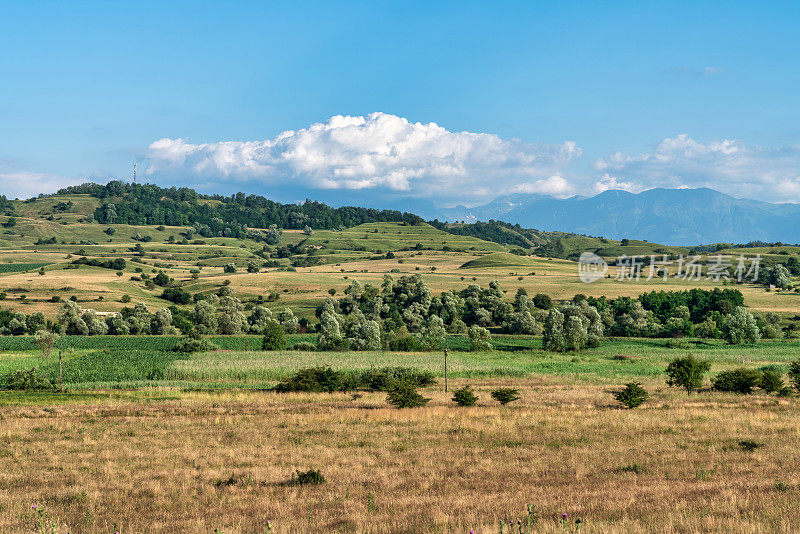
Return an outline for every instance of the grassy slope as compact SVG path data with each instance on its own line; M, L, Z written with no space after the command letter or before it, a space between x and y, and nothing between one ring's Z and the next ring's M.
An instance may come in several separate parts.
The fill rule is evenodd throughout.
M510 253L502 252L496 252L466 262L459 268L466 269L497 268L516 267L532 267L538 264L535 259Z
M689 252L689 247L670 246L630 239L628 245L622 246L620 241L602 238L578 236L560 238L552 243L545 246L544 249L559 246L560 257L574 256L584 251L591 251L605 258L613 258L624 255L631 256L648 256L654 254L685 254Z
M192 291L212 291L227 279L244 300L273 291L280 295L280 301L269 304L272 308L292 307L300 316L312 318L314 305L332 288L340 293L354 277L365 283L379 284L384 274L422 274L434 292L462 288L469 283L487 284L495 279L511 294L522 286L531 294L542 292L557 298L569 298L578 293L596 296L636 296L645 291L716 287L711 281L660 280L623 282L614 281L615 267L608 270L611 277L590 285L579 283L575 262L531 256L524 257L505 253L506 247L470 237L455 236L426 225L408 226L391 223L375 223L339 231L315 231L310 237L297 230L284 231L281 245L305 244L311 256L325 263L288 272L271 268L249 275L244 268L249 261L264 261L255 254L264 244L227 238L201 238L187 245L167 242L171 235L179 241L185 228L167 227L162 232L155 228L112 225L116 232L110 237L102 224L74 222L91 215L99 200L77 195L16 203L18 225L0 232L0 267L0 289L9 295L2 307L28 312L41 311L54 318L60 305L49 300L54 296L65 298L75 295L82 307L114 312L124 306L118 300L126 294L154 309L167 305L159 296L161 289L147 290L143 282L130 279L141 271L152 274L162 269ZM560 241L571 254L588 248L609 257L653 252L662 246L634 240L624 248L618 242L582 237L565 237ZM788 292L766 292L758 286L740 285L749 306L793 316L800 311L800 295ZM121 278L109 270L97 268L63 269L80 252L96 258L124 257L129 263ZM73 212L53 215L54 221L46 220L57 201L73 201ZM141 244L145 256L133 254L134 234L151 236L152 241ZM36 239L56 236L57 245L35 245ZM232 262L240 268L237 274L224 274L221 267ZM45 277L36 274L37 264L47 264ZM201 268L199 280L191 280L189 270ZM395 259L382 258L387 251L394 251ZM420 243L424 251L406 250ZM681 247L665 247L671 252L683 252ZM292 259L277 260L286 267ZM780 248L793 253L793 246ZM458 269L464 264L472 269ZM7 272L25 268L24 272ZM743 249L732 249L736 255Z

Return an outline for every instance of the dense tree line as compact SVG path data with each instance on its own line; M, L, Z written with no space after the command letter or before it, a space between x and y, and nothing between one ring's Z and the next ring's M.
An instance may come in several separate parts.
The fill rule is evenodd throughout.
M704 338L723 338L732 343L753 342L761 337L774 338L780 335L779 325L780 317L773 312L755 316L745 309L743 295L736 289L719 289L707 290L696 288L685 291L654 291L641 295L637 298L621 297L614 299L587 297L578 294L574 300L579 302L585 300L599 311L608 335L624 337L663 337L676 338L693 336Z
M513 224L492 220L485 222L478 222L466 224L451 224L434 220L428 223L436 228L454 235L469 236L502 244L513 245L526 249L533 248L550 239L546 234L537 230L524 228L517 224Z
M420 224L423 220L416 215L392 210L381 210L358 207L333 208L325 204L308 200L302 204L285 204L272 201L262 196L239 193L230 196L214 195L202 195L189 188L163 188L149 184L137 184L113 181L105 185L89 183L60 190L57 194L88 194L104 201L95 211L94 218L103 224L196 226L201 235L244 238L255 236L247 229L268 227L299 229L333 229L356 226L368 222L401 222L409 224Z
M598 298L576 295L571 301L555 303L546 295L540 294L530 298L524 288L519 288L512 300L507 300L497 281L491 281L487 288L475 285L434 295L419 275L404 275L397 279L387 274L379 287L353 280L339 299L328 298L316 308L317 324L297 318L289 308L276 313L265 307L262 299L245 303L235 296L229 286L222 286L213 294L191 294L179 287L172 287L167 276L163 274L164 298L177 304L151 314L143 304L124 308L116 316L102 317L91 310L83 310L73 301L65 302L55 324L47 323L41 313L30 315L0 311L0 333L14 335L31 334L42 328L75 335L155 335L179 333L197 335L275 334L276 325L282 333L318 332L318 348L324 350L426 350L438 347L446 334L468 334L472 350L490 350L490 330L514 334L543 335L543 348L552 351L575 351L598 346L605 335L624 337L685 337L722 338L731 343L751 343L762 337L774 338L780 335L778 314L770 313L755 316L745 309L741 291L730 289L649 292L638 297Z
M536 334L541 332L541 324L547 312L537 308L524 290L519 291L512 302L506 301L498 283L494 280L485 288L473 284L462 290L450 290L435 296L419 275L406 275L396 279L385 274L381 286L364 285L354 280L339 299L328 298L315 312L320 321L318 346L323 349L360 349L375 350L384 347L395 350L421 350L438 347L446 333L468 333L473 350L488 349L489 327L499 328L506 332Z

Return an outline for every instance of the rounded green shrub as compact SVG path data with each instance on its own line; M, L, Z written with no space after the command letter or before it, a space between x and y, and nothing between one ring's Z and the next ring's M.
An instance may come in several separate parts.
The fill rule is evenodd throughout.
M426 405L430 399L424 397L418 393L414 385L403 382L396 382L388 392L387 398L387 402L399 409L406 408L420 407Z
M634 408L643 404L648 398L648 393L639 383L633 382L635 383L628 383L623 390L614 393L615 399L627 408Z
M761 372L757 370L742 368L732 370L724 371L716 376L713 381L713 388L719 391L740 393L741 394L750 394L761 382Z
M517 389L507 388L497 388L491 392L491 396L502 405L506 405L511 402L518 400L521 398Z
M477 397L474 393L471 387L468 385L454 391L453 400L457 405L462 406L474 406L477 401Z

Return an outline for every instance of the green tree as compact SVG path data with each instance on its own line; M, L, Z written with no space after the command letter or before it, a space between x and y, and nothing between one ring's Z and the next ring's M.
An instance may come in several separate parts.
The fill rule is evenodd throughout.
M320 328L318 338L318 347L322 350L335 350L345 348L346 342L342 336L340 323L335 313L325 311L321 318Z
M552 306L552 301L551 297L545 294L536 294L533 298L533 303L535 307L541 309L545 310L549 310Z
M470 341L470 351L492 351L492 346L489 342L491 337L489 332L486 328L474 325L469 328L468 334Z
M273 245L277 245L280 241L282 234L282 230L277 227L277 225L273 224L267 230L265 234L265 240L268 244Z
M67 300L64 304L58 315L58 322L61 326L61 332L70 335L88 335L90 330L80 315L82 311L77 303L71 300Z
M283 327L274 321L269 321L264 325L263 329L262 350L267 351L271 351L284 350L286 347L286 340Z
M710 370L710 364L708 361L696 359L691 353L685 357L679 357L674 359L667 367L665 371L667 375L667 382L669 386L680 387L686 389L688 395L701 388L705 374Z
M543 346L544 350L557 352L562 350L566 345L566 339L564 331L564 316L562 312L557 309L551 309L545 319L543 331Z
M730 344L755 343L760 337L760 332L755 319L753 315L742 306L738 306L732 313L726 316L724 330L725 340Z
M45 360L49 357L59 338L58 334L44 329L39 329L35 335L35 340Z
M765 270L764 281L765 285L773 285L778 288L782 289L788 287L790 283L790 271L782 264L777 264L769 267Z
M788 374L790 381L795 388L800 392L800 359L790 362Z

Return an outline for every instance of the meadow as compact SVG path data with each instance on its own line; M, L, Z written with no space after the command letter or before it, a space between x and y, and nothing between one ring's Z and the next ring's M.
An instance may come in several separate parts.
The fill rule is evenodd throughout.
M431 400L427 407L401 411L386 406L383 393L283 394L244 391L202 392L167 390L71 393L60 399L4 394L0 435L0 532L35 532L38 506L66 532L214 532L239 533L266 532L268 521L273 532L499 532L498 521L527 520L526 506L537 506L536 532L562 532L561 517L566 512L571 533L580 517L582 532L793 532L797 530L798 465L793 456L799 445L800 414L795 400L703 393L689 397L677 390L657 387L650 402L638 410L622 410L614 404L605 385L555 383L543 377L470 381L480 398L477 407L457 408L439 385L422 391ZM521 390L523 399L503 408L490 400L487 391L498 384L511 385ZM319 469L327 481L315 486L287 486L294 472ZM740 443L754 441L755 451Z
M65 391L0 391L0 532L42 532L42 517L59 532L82 533L186 532L261 533L265 532L494 533L530 532L798 532L799 468L795 458L800 442L800 405L796 398L764 393L738 395L710 390L710 378L725 370L770 366L783 372L800 356L800 340L791 337L733 346L717 339L698 339L606 338L599 347L575 353L544 352L540 336L492 334L491 351L470 351L467 337L449 334L437 351L262 351L260 335L206 336L217 349L191 353L176 352L181 336L61 336L53 352L44 357L33 336L0 336L0 377L35 367L56 385L61 374ZM262 242L221 237L181 239L189 227L104 225L86 220L100 201L82 194L57 199L72 202L72 211L53 213L54 197L15 203L15 224L0 232L0 308L30 314L39 310L51 321L71 296L81 308L113 313L140 301L152 312L168 305L141 277L163 271L190 293L207 294L227 284L246 305L262 304L277 312L288 307L299 317L315 321L314 308L333 291L339 296L354 279L379 286L384 275L420 274L434 293L498 280L509 301L519 287L560 300L579 294L634 297L651 290L709 289L723 285L709 280L660 279L617 282L615 266L596 284L580 283L576 263L546 255L520 254L516 247L450 234L425 224L373 223L337 230L285 230L275 249L298 247L290 257L275 257L256 273L247 273L248 262L264 262ZM276 393L272 388L301 369L317 365L349 372L385 367L408 367L431 372L437 382L419 390L429 401L424 407L398 410L388 405L386 392ZM779 313L783 325L798 322L800 293L738 283L750 310ZM627 244L598 238L568 237L561 242L567 253L589 248L609 258L622 254L685 253L689 250L632 240ZM690 395L666 384L664 371L671 359L691 353L712 365L700 393ZM639 409L623 409L612 395L628 382L640 382L651 397ZM80 257L127 260L122 271L70 263ZM454 388L471 385L479 399L474 407L458 407L452 400ZM522 399L502 407L489 394L498 387L517 388ZM325 483L296 485L292 475L318 469ZM798 255L797 248L764 247L767 256ZM288 344L317 341L316 334L287 334ZM446 393L443 349L448 349ZM237 272L223 271L232 262Z

